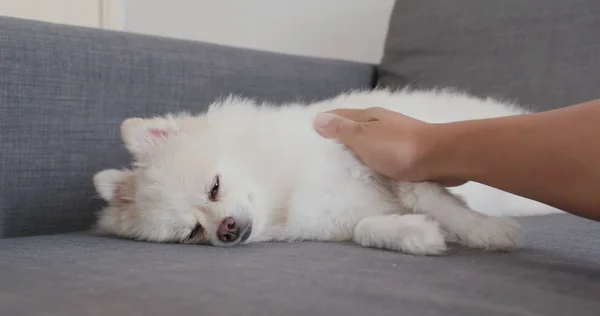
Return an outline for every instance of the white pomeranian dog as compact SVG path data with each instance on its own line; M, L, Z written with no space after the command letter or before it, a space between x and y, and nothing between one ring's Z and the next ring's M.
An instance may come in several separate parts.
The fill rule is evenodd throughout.
M136 118L127 119L121 124L122 139L135 161L133 170L103 170L94 176L94 184L101 197L110 203L99 213L98 228L107 233L122 237L155 242L176 242L228 246L267 241L353 241L363 246L392 250L417 255L440 255L447 249L447 242L454 241L471 248L505 251L515 249L518 243L518 224L504 215L534 215L560 211L546 205L479 184L469 184L450 190L434 183L425 182L415 183L391 180L375 173L363 164L344 146L334 140L322 138L313 128L314 117L320 112L338 108L364 108L379 106L428 122L444 122L505 116L524 113L523 109L491 99L482 99L451 91L398 91L377 90L346 93L328 100L306 105L293 103L284 105L260 104L248 99L230 97L212 104L206 112L195 115L180 114L146 119Z

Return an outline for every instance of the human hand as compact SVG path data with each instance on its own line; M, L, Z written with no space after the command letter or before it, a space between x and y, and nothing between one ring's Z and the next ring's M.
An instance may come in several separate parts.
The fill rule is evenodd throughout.
M459 179L446 179L437 177L436 173L437 169L436 163L440 158L435 156L435 137L430 124L380 107L373 107L366 109L339 109L319 114L314 122L316 131L323 137L336 139L354 152L357 157L370 168L379 173L394 179L417 182L422 181L434 181L446 186L457 186L467 182Z

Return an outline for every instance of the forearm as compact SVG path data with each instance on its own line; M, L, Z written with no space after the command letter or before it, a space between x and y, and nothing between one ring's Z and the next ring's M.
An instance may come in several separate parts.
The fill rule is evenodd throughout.
M509 117L441 124L435 126L439 152L434 155L440 157L438 176L444 178L457 178L481 183L548 204L580 216L600 220L600 99L575 106L547 112Z

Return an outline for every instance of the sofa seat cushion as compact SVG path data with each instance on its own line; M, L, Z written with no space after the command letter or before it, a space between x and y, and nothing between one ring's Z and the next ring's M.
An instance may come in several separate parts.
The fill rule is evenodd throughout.
M520 219L525 229L523 247L515 253L487 253L453 246L449 254L439 257L417 257L393 252L362 248L351 244L317 243L276 243L252 245L229 249L201 246L145 243L97 236L81 233L28 237L0 240L0 315L330 315L561 315L598 315L600 302L600 224L566 214L556 214L539 217Z

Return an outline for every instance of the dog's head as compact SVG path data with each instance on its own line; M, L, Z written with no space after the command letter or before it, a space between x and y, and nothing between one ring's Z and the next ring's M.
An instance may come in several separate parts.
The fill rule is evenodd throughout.
M218 131L203 133L198 131L210 128L201 118L195 119L187 118L187 124L194 119L193 128L185 130L186 120L167 117L150 119L129 119L122 123L122 137L126 147L134 156L136 167L129 177L113 177L97 175L97 186L106 192L122 187L123 181L134 181L132 198L127 195L127 204L111 202L115 205L109 207L114 212L103 212L104 216L112 218L103 222L114 226L112 231L124 236L142 240L163 242L201 243L219 246L233 246L246 242L252 233L253 213L256 203L252 185L240 170L236 170L236 164L229 163L227 148ZM107 200L112 201L117 194L105 195ZM101 183L112 183L108 187ZM130 213L125 217L123 211Z

